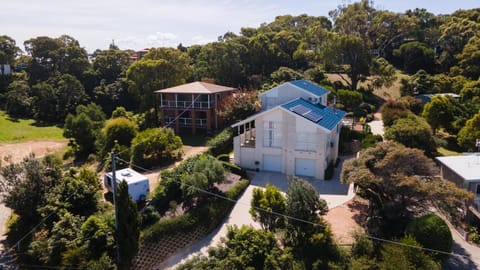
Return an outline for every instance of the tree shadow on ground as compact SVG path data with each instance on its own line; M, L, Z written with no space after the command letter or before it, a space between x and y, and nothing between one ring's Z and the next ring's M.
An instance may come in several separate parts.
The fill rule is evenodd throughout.
M452 248L452 252L460 255L456 256L451 255L449 259L443 264L442 269L447 270L466 270L477 269L477 268L471 257L466 251L466 250L456 243L454 241Z
M359 225L363 227L365 224L367 219L368 211L368 202L365 200L357 197L347 203L347 207L352 210L354 214L353 216L353 220Z

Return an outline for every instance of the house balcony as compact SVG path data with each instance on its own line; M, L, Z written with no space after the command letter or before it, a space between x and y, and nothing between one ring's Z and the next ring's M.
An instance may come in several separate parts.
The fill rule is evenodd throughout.
M177 108L204 109L209 109L213 107L212 105L213 105L211 101L195 101L192 105L191 101L169 100L162 100L160 106L162 108Z
M192 118L181 117L177 119L178 122L180 127L192 127L192 122L193 124ZM196 128L206 128L207 126L207 119L196 118L194 122ZM175 125L175 118L171 117L170 117L166 119L167 124L174 125Z

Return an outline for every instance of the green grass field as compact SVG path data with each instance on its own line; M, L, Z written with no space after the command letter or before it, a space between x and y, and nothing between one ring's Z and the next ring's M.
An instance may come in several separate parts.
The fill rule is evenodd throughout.
M37 121L30 119L12 119L4 112L0 110L0 143L12 143L28 141L33 140L60 140L64 139L62 135L63 131L61 128L54 126L47 126L37 125Z

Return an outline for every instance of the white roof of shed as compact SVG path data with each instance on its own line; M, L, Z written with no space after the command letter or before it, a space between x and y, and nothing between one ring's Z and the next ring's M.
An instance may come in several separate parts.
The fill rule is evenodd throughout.
M118 182L122 182L120 181L124 180L129 184L143 181L148 178L147 177L129 168L124 168L126 169L117 170L115 174L117 183ZM111 179L112 175L112 172L108 172L107 174Z
M480 181L480 153L468 153L458 156L453 156L437 157L436 159L445 166L449 168L462 177L466 181Z

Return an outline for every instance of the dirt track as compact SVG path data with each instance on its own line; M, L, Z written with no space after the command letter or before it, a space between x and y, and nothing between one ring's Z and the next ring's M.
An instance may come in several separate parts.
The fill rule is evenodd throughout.
M0 164L16 163L21 161L25 157L29 155L30 153L34 153L36 157L42 157L50 153L57 152L66 147L68 141L30 141L28 142L17 143L7 144L0 144Z

